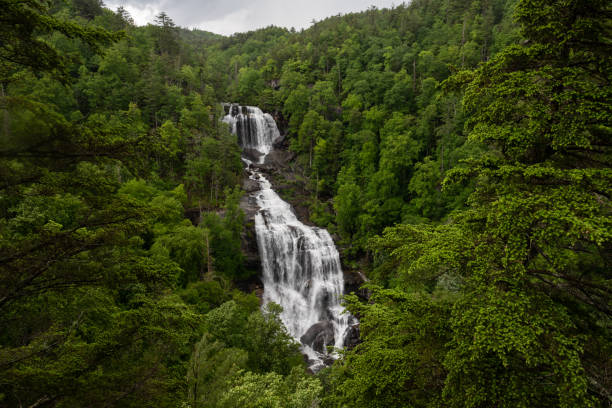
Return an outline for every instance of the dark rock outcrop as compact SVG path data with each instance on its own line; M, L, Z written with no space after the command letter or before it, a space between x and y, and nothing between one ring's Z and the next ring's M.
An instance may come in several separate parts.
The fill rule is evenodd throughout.
M344 345L347 349L351 350L361 342L360 337L359 323L350 326L345 333L344 338Z
M316 351L325 354L327 351L325 346L334 345L335 341L334 329L333 324L329 321L322 321L317 323L316 323L309 328L305 334L300 337L300 341L304 344L309 346Z
M243 148L242 151L242 155L252 161L256 163L258 162L262 155L262 153L254 149L250 148Z
M241 248L242 252L245 257L245 265L248 270L257 271L257 276L261 275L261 262L258 249L256 236L255 234L254 219L255 215L259 209L255 202L255 199L249 194L245 194L242 198L239 205L245 214L245 225L241 235Z
M258 182L247 177L243 180L243 186L242 184L243 189L247 194L251 194L258 191L260 188Z
M368 281L368 280L363 273L357 270L351 269L347 266L343 265L344 281L344 293L348 294L350 293L354 293L360 298L365 301L369 300L370 296L370 291L362 288L362 285Z

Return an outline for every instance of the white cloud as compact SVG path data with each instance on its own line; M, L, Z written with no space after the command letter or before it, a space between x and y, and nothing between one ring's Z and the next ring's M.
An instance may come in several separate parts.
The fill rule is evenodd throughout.
M202 29L211 32L228 35L238 32L246 31L243 27L248 27L251 14L248 9L243 9L232 12L232 13L215 20L204 21L199 24L194 25L194 27Z
M121 5L132 15L137 25L143 25L153 22L154 18L159 12L164 11L174 20L177 25L190 28L197 28L226 35L252 30L271 25L300 29L309 27L312 20L321 20L326 17L338 14L365 10L373 5L380 8L389 7L395 4L401 4L402 0L254 0L234 0L230 1L210 0L182 0L178 1L164 0L115 0L106 2L108 8L115 9Z
M161 10L153 4L146 4L137 6L129 4L122 4L109 2L105 2L105 6L115 11L119 6L123 6L130 14L133 18L136 25L140 26L145 25L153 22L155 17Z

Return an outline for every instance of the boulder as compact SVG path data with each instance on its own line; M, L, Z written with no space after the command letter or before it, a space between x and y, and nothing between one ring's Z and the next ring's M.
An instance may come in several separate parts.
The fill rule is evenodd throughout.
M255 163L257 163L263 154L257 150L256 149L248 148L243 148L242 151L242 155Z
M309 346L314 350L320 353L327 354L326 346L333 346L335 342L334 328L332 323L329 321L321 321L313 325L307 330L305 334L300 337L300 341L304 344Z
M251 194L260 190L261 188L258 182L249 178L245 178L243 181L243 189L247 194Z

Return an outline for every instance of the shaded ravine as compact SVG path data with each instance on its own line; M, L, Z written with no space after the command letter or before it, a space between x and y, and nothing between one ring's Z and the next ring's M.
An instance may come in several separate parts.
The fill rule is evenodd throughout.
M271 187L270 183L256 168L252 163L263 164L275 141L281 137L273 118L256 107L245 107L233 104L225 106L227 115L223 119L237 136L243 151L243 158L250 179L258 183L259 190L252 194L258 207L255 217L255 227L258 247L262 265L263 303L273 302L283 306L281 318L291 335L302 343L302 350L308 356L310 368L315 372L336 356L327 352L327 346L342 348L354 317L345 312L340 303L344 287L344 281L338 252L330 235L325 229L307 226L298 220L290 205L281 199Z

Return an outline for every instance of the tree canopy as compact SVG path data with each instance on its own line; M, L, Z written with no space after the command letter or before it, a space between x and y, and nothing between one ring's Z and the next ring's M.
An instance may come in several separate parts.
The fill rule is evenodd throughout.
M414 0L408 4L329 17L300 32L273 26L227 37L178 27L166 12L158 13L153 24L137 28L124 6L112 12L99 0L0 0L0 406L15 407L390 407L608 407L611 402L611 191L612 75L610 3L603 0ZM298 343L285 331L277 304L262 308L255 293L258 272L242 252L245 240L255 238L241 208L243 170L237 141L223 122L222 100L256 105L273 115L284 137L279 148L290 150L294 160L281 172L270 175L280 194L313 223L328 229L337 242L347 276L360 273L370 280L358 293L345 295L346 308L360 320L360 339L331 366L315 374L307 371Z

